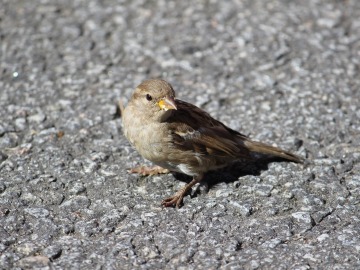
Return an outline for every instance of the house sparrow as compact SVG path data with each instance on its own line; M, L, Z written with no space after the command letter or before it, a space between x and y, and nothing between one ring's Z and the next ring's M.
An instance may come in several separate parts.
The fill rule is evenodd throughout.
M300 163L302 162L301 158L287 151L262 143L253 141L246 136L230 128L213 118L207 113L194 105L175 98L175 92L169 83L160 79L151 79L143 82L136 88L127 106L122 113L124 134L130 142L144 158L151 161L158 166L152 168L144 167L133 168L130 172L148 175L170 172L179 172L193 177L192 181L178 191L172 196L162 201L163 206L174 206L179 207L185 195L194 185L202 180L205 173L225 167L237 160L246 159L253 159L254 154L258 153L281 158L285 160Z

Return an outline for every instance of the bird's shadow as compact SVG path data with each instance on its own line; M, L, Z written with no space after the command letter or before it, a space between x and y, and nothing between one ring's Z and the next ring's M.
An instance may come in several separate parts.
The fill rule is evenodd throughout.
M268 165L273 162L289 162L288 160L276 157L272 157L270 158L261 158L249 160L243 160L237 161L230 165L224 168L215 171L211 171L206 174L201 182L205 182L208 186L209 189L216 185L220 183L231 183L237 181L241 177L249 175L256 176L260 176L261 172L268 169ZM174 177L178 180L189 183L193 178L189 176L181 173L173 173Z

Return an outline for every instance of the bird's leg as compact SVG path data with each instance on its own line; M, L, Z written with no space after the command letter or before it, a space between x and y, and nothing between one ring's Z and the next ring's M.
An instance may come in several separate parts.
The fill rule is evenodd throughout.
M128 170L129 173L136 173L140 174L144 176L150 175L165 174L171 172L167 169L163 168L159 166L150 167L144 166L139 166Z
M189 183L179 190L172 196L163 200L161 204L166 207L172 206L175 205L177 209L178 208L179 208L181 203L182 203L183 198L188 191L197 183L198 183L202 180L203 176L202 173L201 175L195 176L194 177L190 183Z

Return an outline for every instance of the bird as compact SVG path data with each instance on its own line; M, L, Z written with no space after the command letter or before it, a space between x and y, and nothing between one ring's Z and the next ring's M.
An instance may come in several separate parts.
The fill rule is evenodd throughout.
M184 196L195 184L201 182L207 172L224 168L238 160L254 160L255 154L260 154L280 158L284 160L299 163L303 162L302 158L292 153L270 145L252 140L247 136L226 126L226 125L210 116L207 112L192 104L176 98L175 92L171 84L162 79L155 78L146 80L136 87L127 105L122 112L122 122L124 135L140 154L144 158L154 163L154 167L139 166L128 171L132 173L138 173L144 175L151 175L162 173L177 172L191 176L192 180L170 197L163 200L161 204L165 207L175 206L177 208L181 207Z

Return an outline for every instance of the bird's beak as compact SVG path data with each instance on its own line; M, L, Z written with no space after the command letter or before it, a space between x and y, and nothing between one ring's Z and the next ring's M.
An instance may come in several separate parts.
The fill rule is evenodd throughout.
M177 110L175 99L172 97L166 97L162 99L158 102L158 105L161 109L166 111L169 110Z

